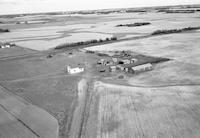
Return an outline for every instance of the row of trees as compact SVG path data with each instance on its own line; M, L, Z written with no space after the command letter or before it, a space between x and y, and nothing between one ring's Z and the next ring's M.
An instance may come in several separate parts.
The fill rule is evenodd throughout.
M180 33L186 31L190 31L200 29L200 27L188 27L186 28L178 29L164 30L159 30L155 31L150 35L154 35L165 34L178 33Z
M200 11L199 9L195 9L197 10L158 10L158 12L172 13L194 13Z
M0 32L11 32L7 29L0 29Z
M97 40L97 39L87 41L83 41L74 43L68 43L62 44L54 48L56 49L60 49L64 48L69 47L79 46L92 44L101 43L109 41L116 41L117 39L117 37L110 37L112 38L101 39Z
M115 27L123 27L124 26L129 27L133 27L140 26L149 25L151 23L147 22L136 22L138 23L125 24L120 24Z

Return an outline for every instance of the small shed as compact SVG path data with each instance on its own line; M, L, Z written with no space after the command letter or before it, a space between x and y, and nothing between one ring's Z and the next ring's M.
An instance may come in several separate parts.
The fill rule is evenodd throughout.
M121 59L120 61L119 59L119 64L130 64L131 62L131 60L129 59Z
M113 56L112 60L115 64L116 63L118 62L118 58L114 57Z
M105 61L105 59L101 59L97 61L97 64L99 64L103 65Z
M109 68L110 72L115 72L117 68L116 66L110 66Z
M98 71L102 73L102 72L106 72L107 70L108 69L104 66L100 66L99 68L98 66Z
M135 63L139 60L134 58L133 58L129 61L132 63Z
M123 64L118 64L116 67L120 70L122 71L125 70L125 66L124 68Z
M105 66L109 66L114 64L115 63L111 60L109 60L105 62Z

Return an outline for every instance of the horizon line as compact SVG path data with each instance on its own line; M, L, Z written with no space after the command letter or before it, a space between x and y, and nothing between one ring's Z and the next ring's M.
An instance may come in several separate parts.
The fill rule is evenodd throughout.
M127 7L111 8L107 8L103 9L105 8L93 9L89 9L73 10L60 10L41 12L31 12L27 13L27 12L22 13L18 13L14 14L15 13L5 14L0 14L0 16L13 15L21 15L26 14L24 15L35 14L39 14L52 13L57 12L55 13L64 12L73 12L88 11L92 11L105 10L109 10L120 9L124 9L139 8L147 8L162 7L168 7L183 6L196 5L200 5L200 3L196 4L198 3L194 4L178 4L166 5L150 6L145 6Z

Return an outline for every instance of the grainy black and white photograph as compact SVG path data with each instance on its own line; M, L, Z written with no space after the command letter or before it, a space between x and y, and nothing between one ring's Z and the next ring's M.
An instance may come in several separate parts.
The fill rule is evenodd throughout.
M0 138L200 138L200 0L0 0Z

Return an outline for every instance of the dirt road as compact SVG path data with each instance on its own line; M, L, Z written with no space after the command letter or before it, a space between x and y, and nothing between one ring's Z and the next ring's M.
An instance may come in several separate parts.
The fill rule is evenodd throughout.
M87 90L87 83L86 79L82 79L78 84L78 98L77 105L74 112L73 119L70 132L69 135L70 138L79 138L81 134L82 125L83 121L85 106L86 100L87 100L86 96Z

